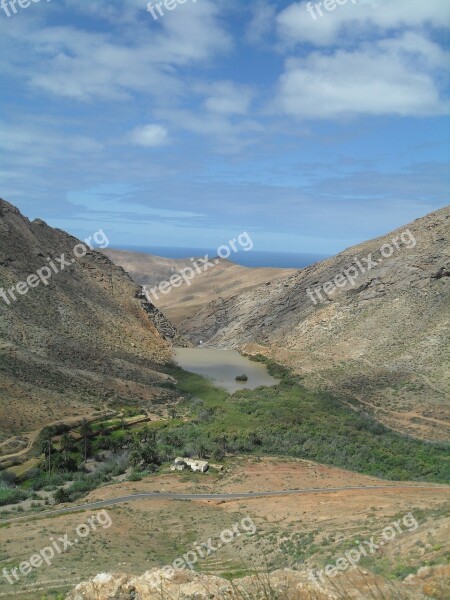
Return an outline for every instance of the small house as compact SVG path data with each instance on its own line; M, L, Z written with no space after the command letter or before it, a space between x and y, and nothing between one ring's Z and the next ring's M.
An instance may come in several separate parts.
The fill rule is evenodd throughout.
M206 461L187 458L181 457L177 457L174 462L174 464L171 468L173 471L177 470L181 471L186 468L190 468L193 472L197 472L206 473L209 468L209 463Z

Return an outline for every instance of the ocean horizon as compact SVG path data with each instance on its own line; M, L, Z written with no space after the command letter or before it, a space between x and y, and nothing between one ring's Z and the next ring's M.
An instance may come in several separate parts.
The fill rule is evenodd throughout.
M328 255L304 253L256 251L255 250L245 251L242 249L235 253L233 251L228 260L236 264L247 267L291 268L301 269L320 261L328 258ZM187 259L205 256L207 253L210 258L217 256L217 249L187 248L189 247L156 247L134 246L122 246L114 249L141 253L174 259Z

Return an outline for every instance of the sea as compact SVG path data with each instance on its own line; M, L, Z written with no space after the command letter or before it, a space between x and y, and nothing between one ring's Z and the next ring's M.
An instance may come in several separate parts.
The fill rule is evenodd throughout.
M238 252L232 252L229 258L233 263L248 267L292 268L297 269L303 268L325 259L329 255L301 253L275 252L255 251L256 250L246 251L240 248ZM175 259L189 259L195 257L204 257L207 253L210 258L217 256L217 249L169 247L121 246L120 250L125 250Z

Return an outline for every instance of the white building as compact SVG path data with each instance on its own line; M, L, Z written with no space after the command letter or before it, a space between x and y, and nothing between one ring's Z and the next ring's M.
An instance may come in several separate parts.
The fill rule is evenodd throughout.
M209 468L209 464L207 461L191 459L182 457L177 457L174 462L174 465L172 466L172 470L184 470L187 466L194 472L199 472L203 473L207 472Z

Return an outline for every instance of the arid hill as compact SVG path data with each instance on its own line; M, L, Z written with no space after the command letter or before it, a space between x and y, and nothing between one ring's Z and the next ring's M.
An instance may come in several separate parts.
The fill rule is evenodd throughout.
M130 275L135 282L143 286L152 286L157 285L161 282L168 279L183 268L192 265L190 258L182 259L173 259L132 251L107 248L101 251L111 259L114 264L123 267L126 272Z
M144 286L150 294L149 297L171 322L177 325L185 319L189 318L212 300L217 299L225 299L252 289L264 283L277 281L295 273L295 269L259 268L251 268L240 266L228 260L220 259L214 259L210 262L214 265L204 270L203 263L198 263L203 272L195 275L189 285L185 283L178 287L172 287L166 295L155 290L155 294L151 293L150 289L163 281L169 281L170 277L187 267L192 267L191 259L169 259L151 255L106 249L105 253L116 264L124 268L136 282Z
M308 385L331 389L346 401L362 403L383 422L396 429L429 439L449 439L450 371L449 367L450 309L450 208L446 207L417 220L385 236L358 245L276 282L270 282L230 298L217 298L179 325L180 332L197 344L200 339L220 348L237 347L252 354L265 354L301 373ZM341 274L350 267L354 285Z
M169 400L174 393L167 388L167 377L159 369L171 356L171 338L176 338L176 332L159 311L142 297L141 290L121 268L116 266L101 252L87 248L86 256L76 257L73 250L80 241L60 230L51 228L40 220L30 221L8 202L0 199L0 289L6 297L0 297L0 442L13 434L40 428L49 422L71 416L87 414L118 401L148 408L154 401L163 402ZM49 277L46 285L35 275L39 270L50 265L49 257L58 270ZM34 275L28 290L20 284L21 293L14 291L15 302L7 290ZM57 262L64 253L65 264ZM82 248L78 246L77 253L82 255Z

